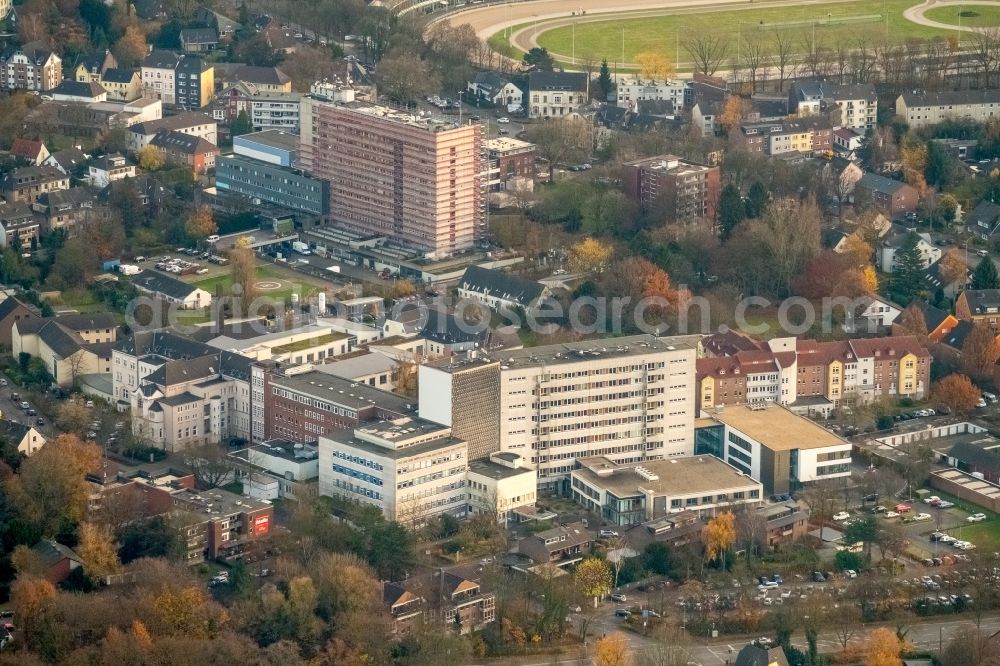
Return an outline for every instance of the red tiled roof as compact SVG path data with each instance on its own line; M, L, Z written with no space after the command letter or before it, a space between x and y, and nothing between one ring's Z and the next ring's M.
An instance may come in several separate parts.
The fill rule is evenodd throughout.
M37 158L43 147L42 142L21 138L16 138L12 144L11 153L17 156L33 159Z

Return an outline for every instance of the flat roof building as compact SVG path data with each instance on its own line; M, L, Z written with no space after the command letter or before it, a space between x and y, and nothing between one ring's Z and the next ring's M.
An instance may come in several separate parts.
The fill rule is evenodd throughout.
M814 422L774 403L756 403L750 406L736 405L702 412L712 421L700 420L696 432L695 454L709 454L714 455L762 483L768 494L784 494L812 481L850 476L852 443Z
M695 360L700 348L700 336L657 337L649 334L610 339L581 341L516 350L503 350L489 356L456 357L420 366L420 416L452 426L456 432L475 432L475 447L470 438L470 456L476 460L496 451L517 453L525 457L525 464L538 470L539 485L568 492L569 475L578 459L602 454L618 464L689 455L694 452L695 386Z
M580 459L578 468L571 472L572 499L616 525L636 525L674 513L691 510L703 517L712 517L721 509L744 504L758 504L762 497L762 484L733 467L710 455L647 461L642 463L618 464L602 456Z
M423 420L405 417L397 419L366 423L353 429L339 431L319 438L320 473L319 486L321 495L335 496L377 506L389 520L419 524L436 515L447 514L460 518L465 516L467 511L466 487L467 447L466 442L452 436L451 428Z

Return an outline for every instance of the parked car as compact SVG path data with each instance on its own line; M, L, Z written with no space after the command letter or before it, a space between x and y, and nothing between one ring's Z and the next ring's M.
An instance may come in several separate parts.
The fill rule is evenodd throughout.
M630 614L627 608L616 608L615 613L616 617L628 617Z
M607 538L616 537L620 534L616 531L608 529L601 529L599 532L599 536L602 538Z
M833 515L833 520L840 522L848 520L850 518L850 514L844 510Z
M26 401L22 401L20 404L20 408L23 410L26 410L30 408L30 404Z
M888 511L887 507L881 505L877 505L871 509L871 512L875 514L884 513Z
M496 122L499 124L507 124L510 122L509 118L505 117L499 117Z
M888 519L891 518L895 518L901 516L899 515L901 514L896 511L889 511L885 513L883 517Z
M894 510L899 513L906 513L912 510L912 507L909 505L900 503L895 506Z
M923 521L927 521L932 520L932 515L925 513L919 513L913 516L912 520L918 522Z
M967 522L981 522L986 520L987 516L983 513L976 513L971 515L966 518Z
M621 603L625 603L627 600L627 596L622 593L615 593L611 595L611 599L616 602Z
M856 571L852 569L849 569L845 571L845 575L850 579L858 578L857 577L858 575Z

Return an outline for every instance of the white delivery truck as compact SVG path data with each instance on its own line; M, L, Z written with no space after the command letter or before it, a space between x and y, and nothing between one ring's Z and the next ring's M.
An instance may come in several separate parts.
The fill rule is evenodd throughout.
M294 241L292 244L292 249L300 254L307 255L311 254L308 244L304 242L300 241Z

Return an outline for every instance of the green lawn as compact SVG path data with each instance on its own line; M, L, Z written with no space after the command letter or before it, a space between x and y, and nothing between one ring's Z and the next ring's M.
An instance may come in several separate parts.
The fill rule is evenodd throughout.
M950 535L975 544L980 551L987 552L1000 552L1000 521L994 517L983 522L969 524L949 531Z
M257 267L257 280L262 283L271 282L280 283L281 287L274 289L258 289L258 295L279 300L287 300L294 293L298 293L302 301L319 292L322 288L320 283L292 271L283 270L270 264L264 264ZM197 286L207 291L214 296L217 288L221 288L222 293L226 295L231 294L232 276L229 272L199 280L188 280Z
M992 7L986 6L973 5L966 7L954 6L934 8L925 12L924 16L929 19L943 23L973 27L993 27L1000 26L1000 5Z
M814 28L817 41L831 49L840 41L845 41L853 47L868 36L884 35L887 31L893 41L946 35L951 32L917 25L903 18L903 11L916 4L916 0L887 0L883 3L858 1L801 6L770 7L750 4L746 9L715 11L681 11L658 17L624 18L580 23L575 28L576 57L608 58L609 62L621 60L624 28L624 55L626 62L633 62L637 53L655 51L680 60L679 70L691 69L689 56L683 48L684 36L707 33L725 36L731 53L736 51L741 37L759 33L766 54L773 53L774 31L779 30L792 39L794 51L801 53L806 51L805 40L811 36ZM573 27L565 26L542 32L538 42L552 53L568 56L573 52ZM491 43L504 39L495 35Z

